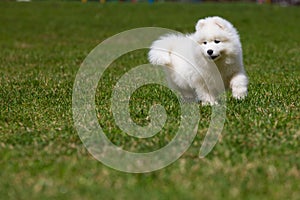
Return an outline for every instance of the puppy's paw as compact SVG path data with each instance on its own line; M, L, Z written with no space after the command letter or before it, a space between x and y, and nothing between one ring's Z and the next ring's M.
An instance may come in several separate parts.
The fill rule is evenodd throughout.
M193 97L188 97L184 96L182 97L181 97L180 101L183 103L189 103L196 102L196 99Z
M198 97L198 101L200 101L203 107L204 106L209 106L218 105L218 102L215 97L209 94L204 94L206 93L200 92L198 90L198 94L201 94Z
M216 101L201 101L201 105L204 106L212 106L220 104Z
M244 99L247 95L247 91L248 79L246 75L242 73L238 73L240 74L235 75L230 82L230 86L232 89L232 95L235 99L240 100Z
M246 98L247 94L247 88L245 87L242 87L238 88L234 88L232 92L233 97L238 100L242 100Z

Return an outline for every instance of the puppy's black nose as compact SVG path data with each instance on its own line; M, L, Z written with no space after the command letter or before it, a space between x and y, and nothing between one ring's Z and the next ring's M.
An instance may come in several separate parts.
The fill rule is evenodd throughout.
M213 53L213 50L209 49L208 51L207 49L207 54L210 55L214 54Z

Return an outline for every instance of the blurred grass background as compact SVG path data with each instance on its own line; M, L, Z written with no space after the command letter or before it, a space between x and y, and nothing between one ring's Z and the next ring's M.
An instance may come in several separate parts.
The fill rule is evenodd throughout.
M192 4L167 3L149 4L95 3L63 2L45 2L24 3L0 2L0 145L0 199L7 199L249 199L299 199L300 163L299 91L300 79L300 30L299 25L300 13L298 7L282 7L274 5L260 5L245 3L214 3ZM222 137L211 153L204 159L198 159L198 152L210 119L210 108L200 107L201 118L197 137L188 151L176 162L160 171L144 174L128 174L116 171L103 165L92 157L83 146L73 126L71 107L73 82L81 63L91 50L102 41L115 34L132 28L153 26L169 28L185 33L193 32L196 21L200 18L213 15L219 15L231 21L239 31L243 46L245 67L250 78L249 95L245 101L238 102L229 97L227 104L227 117ZM128 137L117 128L109 111L109 96L111 88L117 79L130 68L138 64L147 62L146 51L138 51L123 57L113 64L104 80L100 81L96 100L98 107L99 123L105 127L108 137L116 144L126 149L143 151L164 146L172 137L172 132L177 128L176 102L172 101L172 95L167 101L171 115L165 133L149 141L139 141ZM167 91L162 91L161 96L153 96L150 91L154 88L143 88L132 99L132 116L139 124L147 123L145 112L153 100L158 100L169 95Z

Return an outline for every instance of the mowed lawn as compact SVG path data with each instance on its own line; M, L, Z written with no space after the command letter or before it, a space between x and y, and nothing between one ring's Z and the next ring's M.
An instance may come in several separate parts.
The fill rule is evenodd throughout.
M242 4L201 4L159 3L150 5L146 3L131 4L123 3L109 3L102 5L96 2L84 4L77 2L53 2L10 3L0 1L0 199L248 199L300 199L300 114L299 110L300 80L300 30L299 26L300 12L299 7L282 7L271 5ZM203 159L198 159L198 152L209 124L211 111L209 107L198 107L201 117L197 136L188 151L178 160L166 168L146 174L132 174L120 172L105 166L90 155L83 145L73 125L72 112L72 90L76 74L81 64L90 51L102 41L115 34L133 28L154 26L172 29L186 33L194 31L194 25L200 17L219 15L231 21L239 31L243 46L245 67L250 79L249 92L247 99L241 102L233 100L228 93L225 126L219 141L210 154ZM163 132L152 139L137 139L129 137L115 125L110 109L110 101L111 89L119 78L132 67L147 62L147 50L140 50L124 56L114 62L99 83L96 99L99 122L112 142L127 150L142 152L152 151L166 145L172 138L178 127L178 103L169 91L155 86L158 93L153 94L153 88L142 88L133 95L131 103L132 117L137 123L144 125L148 124L147 112L153 103L161 101L166 108L169 116Z

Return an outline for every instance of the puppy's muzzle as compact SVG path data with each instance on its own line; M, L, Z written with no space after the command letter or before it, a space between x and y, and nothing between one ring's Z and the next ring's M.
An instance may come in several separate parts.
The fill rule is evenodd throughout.
M218 57L218 55L213 55L213 51L214 50L211 49L207 50L207 54L211 57L210 58L214 60L214 59Z

